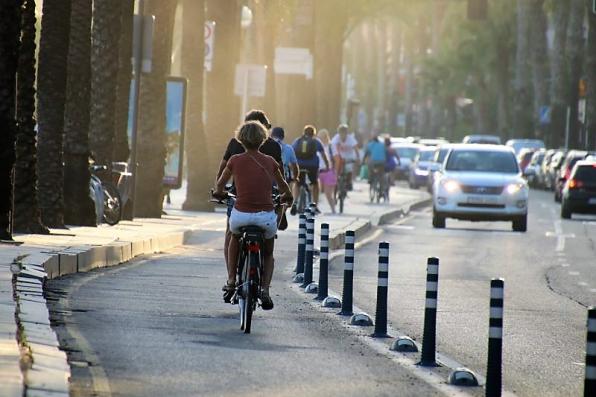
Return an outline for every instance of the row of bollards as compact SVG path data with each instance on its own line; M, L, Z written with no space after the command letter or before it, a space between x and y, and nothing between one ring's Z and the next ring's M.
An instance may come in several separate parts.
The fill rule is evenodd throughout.
M353 301L355 242L355 232L348 230L345 234L344 272L341 302L337 297L328 296L329 234L329 224L321 224L321 235L319 271L319 283L313 283L314 221L314 210L305 215L301 215L300 220L296 282L301 282L306 292L317 293L316 300L322 300L323 307L341 307L340 315L351 316L349 324L356 325L373 326L373 321L364 313L353 314ZM491 279L490 288L488 351L485 393L486 397L500 397L502 392L502 363L504 296L504 280L500 278ZM439 258L432 257L427 260L425 307L423 338L419 365L423 367L440 366L436 359L436 333L439 273ZM389 253L389 242L380 242L378 250L378 272L377 297L373 337L380 338L388 337L387 328ZM596 396L596 307L590 307L588 311L586 361L584 397ZM462 386L478 386L477 376L467 368L457 368L449 375L449 383ZM401 352L417 352L418 348L415 342L407 336L400 336L393 343L390 349Z

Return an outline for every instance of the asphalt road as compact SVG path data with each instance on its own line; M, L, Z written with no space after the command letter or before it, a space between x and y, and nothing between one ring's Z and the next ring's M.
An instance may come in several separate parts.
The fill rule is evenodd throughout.
M239 331L237 307L222 303L220 289L224 279L221 225L212 225L214 230L197 233L189 245L169 253L124 266L66 277L50 282L51 297L58 298L53 305L53 316L62 344L66 345L72 366L72 396L260 396L264 395L287 396L393 396L398 389L400 396L431 396L443 394L369 347L342 325L335 314L327 315L313 308L300 294L290 291L289 269L295 258L295 238L281 237L277 258L280 264L272 291L276 307L272 312L257 311L251 336Z
M580 396L583 392L587 305L596 305L596 277L595 264L596 216L575 216L570 220L560 220L559 205L553 202L552 193L531 191L528 233L511 232L511 222L470 222L447 219L447 229L432 229L430 209L415 213L411 217L384 227L383 238L391 243L389 279L389 319L392 326L419 341L422 337L427 257L437 256L440 260L437 345L439 351L483 375L486 370L490 278L503 277L505 281L504 353L504 388L520 396ZM376 243L358 250L355 261L355 302L368 313L374 313L377 276ZM340 256L333 264L331 285L334 291L341 292L343 262Z

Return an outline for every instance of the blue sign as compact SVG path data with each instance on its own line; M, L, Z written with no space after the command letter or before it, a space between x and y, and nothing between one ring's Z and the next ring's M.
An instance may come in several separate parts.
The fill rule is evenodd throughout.
M551 121L551 107L549 106L541 106L539 109L539 122L541 125L545 125L550 123Z

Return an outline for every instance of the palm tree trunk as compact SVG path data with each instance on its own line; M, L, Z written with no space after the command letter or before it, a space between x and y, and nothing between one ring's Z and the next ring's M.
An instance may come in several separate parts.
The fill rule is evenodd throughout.
M331 0L322 2L315 2L315 36L326 38L322 40L315 40L314 51L314 67L315 89L316 109L317 113L316 124L318 128L326 128L333 132L340 121L342 82L343 42L348 20L347 9L343 0ZM328 22L333 19L333 23Z
M35 81L36 73L35 66L36 62L35 55L36 48L35 37L36 33L35 0L24 0L21 15L21 42L19 52L17 94L17 123L15 176L14 187L14 231L25 233L36 233L45 234L49 233L49 229L42 224L38 200L36 167L37 163L35 105Z
M0 193L0 230L0 240L12 239L10 227L12 210L13 172L13 167L15 159L15 145L16 125L14 116L15 112L15 90L18 59L18 44L20 29L19 1L3 0L0 3Z
M587 121L586 126L588 133L588 138L587 147L592 150L596 150L596 15L590 12L588 14L588 21L589 27L588 40L586 48L586 66L587 92L587 106L586 110L587 116ZM592 0L586 0L589 9L590 9Z
M182 0L183 14L182 65L182 75L188 79L186 138L185 145L188 176L188 182L185 201L182 209L189 210L207 210L212 208L207 201L207 194L212 184L213 175L209 173L209 159L203 154L206 146L206 138L202 119L203 103L204 39L203 41L205 14L205 0Z
M92 0L72 0L70 37L69 44L65 113L64 118L64 163L65 223L73 225L96 226L95 206L89 195L90 174L89 169L89 129L90 107L91 71L90 59L91 40Z
M115 125L113 160L116 161L127 162L130 152L127 132L128 128L128 121L130 90L132 71L132 62L131 64L132 50L133 18L134 8L134 0L122 0L120 4L121 24L119 43L119 66L116 96Z
M90 148L97 163L105 165L110 169L113 157L115 129L116 92L118 79L120 23L121 5L119 0L95 0L93 13L91 62L91 113L89 135Z
M515 136L524 137L532 137L534 130L532 115L533 104L532 97L531 65L530 50L530 38L531 28L529 3L525 0L518 0L517 5L517 46L515 66L515 75L514 88L515 94L513 112L513 128Z
M139 137L137 146L138 158L136 191L135 196L135 216L146 217L161 217L162 212L163 196L162 187L166 154L165 137L165 122L166 78L170 71L174 20L175 15L176 1L151 0L146 3L146 12L155 16L155 21L153 41L153 60L151 73L144 74L141 79Z
M567 86L568 77L566 68L567 62L566 54L567 34L567 29L569 21L570 5L570 1L553 1L553 17L554 35L553 48L551 54L551 79L552 83L550 89L551 104L552 108L551 113L551 127L549 143L553 147L558 147L563 143L566 118L566 109L568 101Z
M584 55L585 44L584 35L584 28L585 4L583 0L571 0L571 6L568 30L567 47L567 51L569 82L568 88L569 96L570 116L569 137L570 147L575 148L579 148L581 139L578 118L579 82L582 76L582 70Z
M212 70L207 74L206 85L206 109L207 113L206 130L207 143L209 150L210 174L215 176L220 161L227 144L239 122L240 118L238 100L234 94L234 86L235 66L238 61L239 54L240 22L240 3L236 0L230 0L223 2L216 0L207 0L207 11L208 19L216 22L216 29L214 39L214 49Z
M544 8L544 0L533 0L530 5L532 41L531 49L532 53L531 56L533 80L534 98L533 115L535 124L540 127L536 130L539 132L537 138L545 139L545 130L540 126L539 113L540 107L549 105L549 99L548 95L549 91L549 69L548 57L543 56L547 53L547 39L546 35L547 25L547 20Z
M64 115L67 59L70 23L70 12L71 4L70 0L43 0L43 13L38 68L38 79L37 83L38 93L38 158L39 198L43 221L48 227L64 228L63 164L63 151Z

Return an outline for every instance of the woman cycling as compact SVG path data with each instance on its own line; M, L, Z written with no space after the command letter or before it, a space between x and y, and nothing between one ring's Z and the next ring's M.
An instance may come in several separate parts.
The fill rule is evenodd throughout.
M271 157L260 153L258 149L267 138L266 131L261 123L254 121L249 121L242 125L236 133L236 138L246 150L244 153L232 156L228 161L225 168L216 184L213 196L217 198L225 198L224 186L233 176L236 189L236 200L229 219L229 226L233 236L228 247L228 279L223 288L224 294L224 299L229 301L235 289L235 282L239 249L238 239L241 227L250 225L261 227L264 232L265 244L263 252L264 260L264 272L262 282L261 307L265 310L273 309L273 304L269 292L269 288L273 272L273 257L274 239L277 229L277 219L272 198L272 187L275 182L281 194L282 202L291 203L293 199L289 187L284 178L276 161Z

